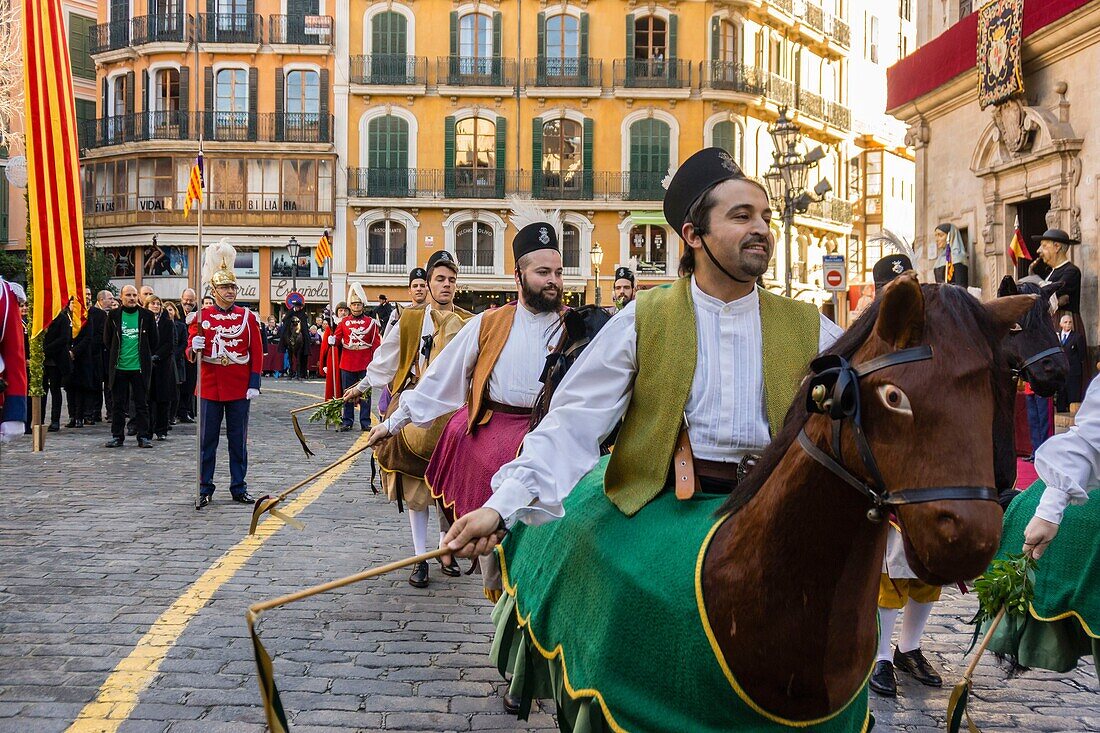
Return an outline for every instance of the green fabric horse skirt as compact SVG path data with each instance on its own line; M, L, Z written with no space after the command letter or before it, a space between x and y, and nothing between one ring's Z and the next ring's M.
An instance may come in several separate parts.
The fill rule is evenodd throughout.
M1006 617L995 633L989 648L994 652L1014 657L1021 665L1063 672L1073 669L1081 656L1100 654L1100 491L1093 491L1087 504L1068 507L1056 537L1038 562L1035 581L1035 595L1027 616L1020 618ZM1035 512L1045 487L1042 481L1037 481L1011 502L1005 516L1002 540L998 558L1022 551L1025 528Z
M496 630L492 655L502 673L512 672L512 694L556 700L561 729L594 733L605 731L779 732L794 729L850 733L869 730L873 723L868 710L866 685L837 713L820 720L788 721L763 711L748 698L726 666L711 632L702 597L702 559L718 522L713 515L726 497L706 494L683 502L666 490L631 518L611 504L602 490L607 458L583 479L565 502L565 518L536 528L517 524L499 549L505 592L494 611Z

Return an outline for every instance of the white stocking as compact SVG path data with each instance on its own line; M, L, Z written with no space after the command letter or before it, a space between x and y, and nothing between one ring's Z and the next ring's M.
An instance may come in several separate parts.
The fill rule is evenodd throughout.
M408 510L413 540L414 554L419 555L427 552L427 526L429 514L427 509L419 510Z
M912 651L920 647L920 641L933 607L934 603L919 603L910 599L905 607L899 636L898 649L903 653Z
M878 651L876 657L876 661L888 661L892 660L891 640L893 629L895 625L899 610L880 607L878 609L880 625Z

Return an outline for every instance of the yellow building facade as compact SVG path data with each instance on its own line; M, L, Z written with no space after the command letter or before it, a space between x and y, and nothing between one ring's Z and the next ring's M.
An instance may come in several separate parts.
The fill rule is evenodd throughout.
M99 18L89 42L98 82L95 119L85 122L81 137L86 236L96 245L107 249L115 260L115 284L150 284L161 297L172 298L198 284L197 213L183 214L188 180L202 141L206 195L203 207L203 242L225 237L238 248L237 274L241 284L240 301L268 315L294 286L319 307L330 299L326 272L312 260L312 248L333 224L337 168L332 100L334 17L322 13L317 0L196 0L109 0L99 6ZM286 249L292 237L302 245L298 261L292 261Z
M370 297L406 298L407 272L441 248L453 252L462 266L460 304L477 310L514 297L510 197L529 198L563 212L565 281L570 303L592 302L595 288L590 252L597 241L604 252L601 275L606 304L615 265L634 266L643 285L674 279L683 244L662 217L663 178L694 151L711 144L726 148L750 175L761 177L774 160L767 126L785 106L805 134L804 147L824 146L817 174L830 180L834 193L794 220L791 262L796 296L822 303L821 254L846 250L851 232L846 167L851 153L846 66L849 32L840 2L821 5L793 0L640 4L618 0L592 0L575 4L500 2L462 3L431 0L349 3L345 54L337 31L337 72L336 107L347 110L346 119L337 119L337 151L347 162L347 178L337 181L337 294L352 280L364 283ZM769 281L781 284L786 266L778 225L777 253Z

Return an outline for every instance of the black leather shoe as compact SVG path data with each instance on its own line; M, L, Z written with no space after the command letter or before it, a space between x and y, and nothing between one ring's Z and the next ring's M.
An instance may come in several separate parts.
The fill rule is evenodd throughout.
M409 579L409 584L414 587L419 588L426 588L429 584L428 562L419 562Z
M353 429L351 425L342 425L337 428L337 432L349 432Z
M253 497L246 491L245 493L235 495L232 497L232 501L244 504L255 504L255 498Z
M83 428L85 424L84 420L80 419L77 419L74 424L73 427L78 428Z
M200 510L210 504L213 498L209 495L201 495L197 501L195 507L196 510Z
M502 702L505 712L511 715L518 715L521 707L521 701L516 697L514 697L506 693L502 697Z
M191 424L196 423L194 419L188 416L183 417L179 418L179 423L186 424Z
M887 660L880 660L875 663L869 682L870 689L881 696L890 697L897 697L897 682L893 664Z
M138 437L138 448L153 448L152 442L150 439L142 437Z
M115 437L105 444L105 447L110 448L115 448L122 447L124 443L124 439L120 437Z
M452 556L449 564L443 564L442 558L440 558L441 572L448 577L460 577L462 571L456 559Z
M64 427L68 429L71 429L77 427L77 422L74 420L70 420L70 421L66 423Z
M57 422L51 422L47 428L47 432L60 432L60 424Z
M895 648L894 665L897 669L910 675L923 685L934 687L942 687L943 682L941 677L926 659L919 648L903 653Z
M158 441L163 441L167 440L167 434L157 434L155 438Z

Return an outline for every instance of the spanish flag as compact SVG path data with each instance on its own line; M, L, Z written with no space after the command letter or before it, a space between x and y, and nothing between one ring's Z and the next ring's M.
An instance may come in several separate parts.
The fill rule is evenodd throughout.
M1030 252L1026 246L1020 228L1018 216L1016 216L1014 226L1014 234L1008 249L1008 254L1014 266L1021 260L1032 260L1033 258Z
M203 158L200 152L191 170L187 192L184 205L184 215L186 218L195 202L202 203L202 195L204 187L203 170Z
M333 255L331 247L331 242L329 233L326 229L320 238L314 253L314 257L319 267L323 267L325 259L331 259Z
M75 336L86 318L84 298L85 269L77 131L71 64L61 0L24 0L23 25L24 79L28 186L29 218L32 235L27 245L31 252L34 306L32 336L41 333L73 297L71 316Z

